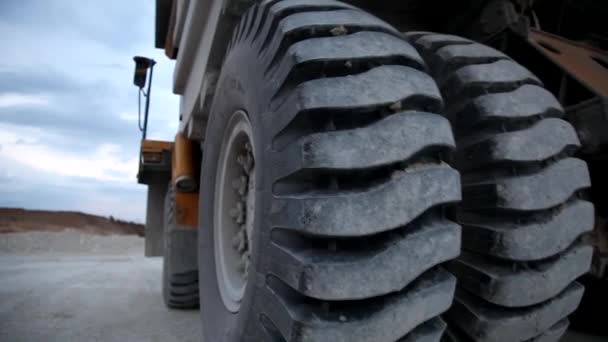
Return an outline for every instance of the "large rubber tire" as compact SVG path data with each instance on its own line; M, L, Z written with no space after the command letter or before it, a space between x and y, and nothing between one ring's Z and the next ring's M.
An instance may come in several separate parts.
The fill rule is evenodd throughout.
M164 232L165 236L164 240L165 244L164 249L162 283L163 299L166 306L170 308L179 309L193 309L199 307L199 290L197 262L197 238L198 232L194 230L177 229L174 213L174 191L173 186L169 184L165 198L164 211Z
M301 1L264 1L247 11L234 34L219 77L206 132L201 183L201 218L199 250L203 333L205 341L410 341L415 340L438 341L445 326L438 316L452 304L455 279L438 265L460 254L460 227L444 217L445 207L461 200L459 173L440 160L455 147L449 122L438 113L443 108L440 93L418 53L393 27L362 11L337 1ZM223 302L216 276L214 231L225 227L214 227L214 196L223 137L231 117L240 110L245 111L252 126L255 167L255 203L250 263L245 291L238 312L232 313Z
M576 132L569 123L561 119L563 111L559 103L534 75L497 50L459 37L421 32L407 35L427 62L442 92L445 102L445 113L454 128L458 148L453 163L462 173L463 200L458 210L458 220L463 228L463 252L459 259L450 263L448 269L458 277L458 288L454 305L446 316L454 340L497 341L558 341L568 326L567 316L577 308L584 289L574 280L589 270L593 248L581 243L579 237L593 228L594 206L577 195L591 184L587 167L584 161L571 157L580 145Z

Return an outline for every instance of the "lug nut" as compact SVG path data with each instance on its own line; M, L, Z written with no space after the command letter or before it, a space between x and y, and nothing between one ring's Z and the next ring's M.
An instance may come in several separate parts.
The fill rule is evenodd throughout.
M249 260L249 253L247 252L242 254L240 259L238 263L238 268L241 273L246 274L247 270L248 272Z
M229 211L229 216L234 219L236 219L238 216L239 215L238 210L238 205L237 208L231 208Z
M253 157L250 155L252 154L247 154L246 157L244 157L242 165L243 169L247 175L248 174L251 172L251 171L253 167Z
M234 236L233 245L236 244L236 249L238 253L243 253L246 249L246 238L242 230Z
M239 154L241 155L238 155L236 160L239 165L243 166L245 159L245 155Z
M242 273L245 274L247 274L248 269L250 261L249 260L249 254L250 253L246 252L242 254L241 257L239 264L239 268L240 268Z
M243 202L239 201L238 201L236 205L237 215L235 219L237 224L241 224L244 223L245 219L245 212Z
M231 183L232 188L236 190L240 188L241 184L241 177L238 178L234 178Z
M238 252L239 251L239 247L241 244L241 239L239 235L240 234L236 234L232 239L232 248Z
M248 180L246 176L241 176L239 182L238 189L237 187L238 193L242 196L244 196L246 194L247 190Z
M237 176L231 181L231 185L236 193L238 199L236 200L235 207L229 210L229 215L240 228L232 238L231 243L233 250L239 254L239 258L236 267L243 278L247 278L248 270L250 264L249 243L247 234L247 227L245 223L247 218L248 210L254 211L252 205L246 205L249 203L248 196L253 193L248 192L253 188L253 182L250 181L249 174L253 171L254 161L251 144L247 141L244 145L244 149L243 153L236 156L236 162L242 168L241 175Z

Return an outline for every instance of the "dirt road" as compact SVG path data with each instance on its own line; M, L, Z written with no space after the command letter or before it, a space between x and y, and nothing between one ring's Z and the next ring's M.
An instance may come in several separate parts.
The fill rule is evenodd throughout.
M0 341L180 341L199 341L200 331L197 311L174 311L166 309L161 300L161 284L162 260L158 258L143 258L144 239L136 236L114 235L99 236L69 230L62 232L39 232L0 234Z
M166 309L161 300L161 258L143 258L143 238L124 238L119 241L113 236L102 237L80 234L76 232L50 233L37 233L0 234L0 341L170 341L199 341L201 336L198 311L176 311ZM571 333L562 342L594 342L603 340Z
M199 341L198 311L170 311L163 305L160 294L161 261L157 258L152 259L135 256L77 256L73 257L11 256L0 256L0 341Z

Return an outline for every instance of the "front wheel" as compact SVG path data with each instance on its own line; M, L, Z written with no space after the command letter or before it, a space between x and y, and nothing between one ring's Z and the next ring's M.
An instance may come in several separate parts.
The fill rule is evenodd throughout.
M201 177L201 194L210 194L201 200L199 252L203 332L207 341L408 341L423 338L437 342L446 326L438 316L451 306L456 279L439 266L460 253L460 227L445 217L445 208L460 200L460 174L442 160L455 147L449 122L439 114L443 100L417 52L395 29L371 15L338 1L306 1L265 1L249 10L237 27L219 79L207 127Z

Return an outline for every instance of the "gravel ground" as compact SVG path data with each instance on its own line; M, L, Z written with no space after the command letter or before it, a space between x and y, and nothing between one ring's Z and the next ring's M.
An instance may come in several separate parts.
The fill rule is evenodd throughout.
M0 234L0 341L167 341L199 341L201 337L198 311L169 310L162 304L161 285L162 260L158 258L143 258L143 239L135 236L100 236L67 231L58 233L35 232L31 233ZM605 339L570 332L561 342L599 342Z
M0 255L6 254L13 255L128 255L143 255L144 242L144 238L134 235L96 235L84 233L73 230L66 230L62 232L42 232L12 233L0 234Z
M141 256L88 256L66 257L31 256L12 256L2 255L0 261L0 341L193 341L198 341L200 336L198 312L168 310L162 302L160 291L161 260L157 258L145 258Z
M162 302L161 287L162 258L143 258L144 239L136 236L118 235L94 235L72 231L58 232L40 232L0 234L0 341L163 341L198 341L200 337L199 311L180 311L167 309Z

